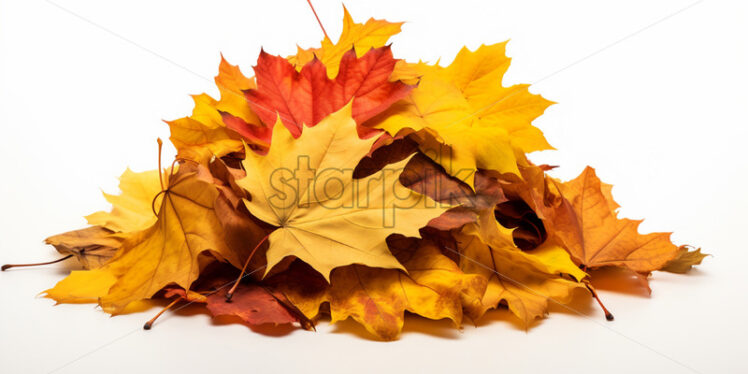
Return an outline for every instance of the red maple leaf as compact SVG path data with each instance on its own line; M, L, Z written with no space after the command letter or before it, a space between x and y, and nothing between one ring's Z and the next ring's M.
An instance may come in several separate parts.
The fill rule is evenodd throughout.
M389 46L369 50L366 54L358 58L353 48L342 57L339 72L335 79L328 78L326 69L323 63L316 59L309 62L298 73L285 58L274 56L262 51L254 68L258 88L245 91L245 96L253 110L267 127L271 128L279 117L295 138L300 135L304 126L314 126L325 117L341 108L353 99L352 112L354 120L360 124L386 109L394 103L406 96L413 87L398 81L390 82L389 78L397 61L393 57ZM246 137L251 138L257 137L256 126L251 126L239 118L224 113L224 121L229 128Z

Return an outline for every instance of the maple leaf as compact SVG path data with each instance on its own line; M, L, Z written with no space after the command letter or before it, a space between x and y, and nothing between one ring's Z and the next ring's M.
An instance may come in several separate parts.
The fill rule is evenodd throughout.
M619 266L641 273L647 273L661 268L678 255L678 247L670 242L670 233L652 233L644 235L638 233L639 220L622 219L617 217L618 204L613 201L610 192L610 185L603 184L597 177L593 168L588 167L575 179L558 186L563 199L554 211L552 220L556 234L577 263L588 268L595 268L605 266Z
M410 69L420 72L421 78L418 86L407 97L366 125L382 129L394 135L424 130L432 136L421 136L420 144L423 152L443 166L450 175L456 176L466 172L475 172L478 168L519 175L515 153L551 149L541 131L530 124L552 103L538 95L529 93L528 85L502 86L501 80L509 65L510 59L505 56L505 42L488 46L482 46L473 53L464 47L448 67L432 66L424 64L410 65ZM474 179L459 177L472 186ZM395 72L397 78L403 74Z
M111 195L103 192L105 199L112 204L113 208L111 212L100 211L86 217L88 224L101 227L117 232L133 232L142 230L152 225L157 220L152 209L153 200L161 191L161 185L158 169L144 172L134 172L128 168L120 177L119 189L123 191L121 195Z
M115 276L105 268L97 268L89 270L73 270L68 276L57 283L54 287L43 292L44 296L54 300L58 303L87 303L98 302L101 297L105 296L111 287L117 280Z
M243 91L257 87L253 78L245 77L237 65L230 65L221 54L221 61L219 67L219 73L215 78L215 82L220 94L220 99L215 106L218 111L230 114L239 118L248 123L260 126L259 119L247 104Z
M316 59L309 62L298 73L285 58L270 55L262 51L255 67L258 88L246 91L246 96L252 108L267 126L272 126L279 117L295 138L299 136L304 125L313 126L326 116L338 110L352 100L352 116L359 124L379 113L404 96L413 88L400 82L390 82L389 77L396 63L388 46L371 50L358 59L353 49L342 56L339 71L335 79L328 79L324 64Z
M112 258L126 236L120 233L116 233L100 226L93 226L88 228L72 231L52 236L46 239L44 243L54 246L57 251L64 255L73 254L85 269L99 268L107 261Z
M213 185L198 177L199 172L183 167L170 178L158 214L158 221L148 229L135 233L123 242L115 257L103 267L93 270L73 272L50 290L46 291L47 296L60 302L87 301L96 298L104 310L112 314L121 313L130 302L150 297L167 285L173 283L188 290L199 273L198 256L207 250L237 266L241 266L239 255L228 249L223 241L223 230L213 208L218 192Z
M393 237L389 242L393 253L407 269L407 273L396 269L381 269L358 265L345 266L334 270L329 285L317 275L296 263L289 272L278 277L278 286L299 309L310 318L318 316L321 303L329 303L331 323L351 318L363 325L368 331L384 340L392 340L398 337L404 323L404 311L408 311L432 319L450 319L457 327L461 325L463 301L475 304L486 289L486 281L482 276L463 274L454 262L442 254L439 248L431 242L401 237Z
M537 318L542 317L546 314L549 300L561 304L569 303L573 299L575 289L584 287L580 284L563 278L558 275L540 270L537 262L531 262L530 258L522 255L521 251L515 250L510 246L489 245L482 240L475 226L470 225L456 235L460 253L460 269L467 274L480 274L488 280L488 285L479 305L469 306L466 310L474 320L480 318L488 309L498 307L500 303L505 302L511 312L527 325Z
M316 58L326 67L328 77L333 78L337 76L342 56L354 48L357 57L361 57L371 49L385 46L389 39L394 35L400 32L402 22L393 23L383 20L378 20L371 18L364 24L355 23L347 9L343 6L344 14L342 32L337 42L333 42L327 38L323 39L320 48L304 49L298 48L298 54L287 59L295 66L296 70L301 70L303 66Z
M670 261L663 267L660 270L674 273L683 274L688 272L693 266L701 264L702 260L710 254L701 253L701 249L689 250L688 246L681 246L676 257Z
M232 138L223 123L222 115L216 109L218 102L205 94L193 96L195 105L192 116L166 122L170 128L171 134L170 139L177 150L177 157L191 160L205 164L214 156L221 157L231 153L241 151L243 147L240 140Z
M170 139L178 152L177 157L194 161L205 164L214 156L221 157L234 152L239 152L243 150L242 142L238 138L243 138L260 151L269 145L270 129L264 126L248 105L242 91L256 87L254 81L244 76L238 67L230 64L221 55L221 61L219 67L219 73L214 79L220 93L220 100L215 100L206 94L202 94L193 96L195 105L191 116L171 121L164 121L169 125L171 133ZM239 121L242 126L238 128L233 125Z
M403 268L388 250L385 240L390 234L399 233L408 236L418 236L418 229L446 210L427 197L412 192L398 182L397 175L407 163L406 159L370 176L353 181L352 174L355 166L368 152L376 138L360 139L356 133L356 125L351 116L351 105L346 105L343 109L327 117L314 127L307 128L298 139L294 139L290 131L283 126L275 126L273 132L273 145L266 156L248 153L243 163L248 176L236 183L248 191L253 199L245 201L246 206L255 217L278 228L269 237L270 246L267 252L268 271L285 257L296 256L316 269L327 279L332 268L356 263L373 267Z

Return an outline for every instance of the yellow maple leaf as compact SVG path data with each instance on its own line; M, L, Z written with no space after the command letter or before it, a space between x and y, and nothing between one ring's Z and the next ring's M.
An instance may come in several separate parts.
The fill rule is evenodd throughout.
M132 302L150 297L167 285L172 284L188 289L199 273L198 256L207 250L218 257L227 260L237 267L241 266L239 255L227 248L223 240L224 235L222 226L215 214L213 205L219 193L214 185L201 179L196 172L184 168L169 180L168 188L164 195L157 222L149 228L134 234L124 241L114 258L103 267L95 270L77 271L61 281L52 289L46 291L47 296L61 302L86 302L96 298L104 310L112 314L120 313Z
M122 195L114 195L103 193L107 201L114 205L111 212L100 211L85 217L89 224L103 227L116 232L133 232L142 230L152 225L157 220L152 209L153 200L161 191L161 184L158 170L154 170L142 172L134 172L128 168L120 177L119 187Z
M420 72L420 81L418 87L412 90L408 97L371 121L368 125L386 130L391 134L404 134L427 129L433 135L435 142L428 137L421 137L420 142L422 151L441 165L453 176L468 175L480 168L519 175L516 153L552 149L543 136L541 131L530 124L553 103L528 91L528 85L516 85L504 88L501 83L503 76L509 66L510 60L505 54L505 42L487 46L483 45L473 52L464 47L448 67L417 64L401 64L396 67L406 71L393 72L393 77L410 77ZM471 177L467 182L472 186L474 181Z
M386 268L403 268L388 250L385 240L390 234L398 233L408 236L419 236L418 229L446 210L427 197L418 194L401 185L397 177L410 158L403 160L367 177L353 180L353 171L358 163L369 151L376 138L360 139L357 134L356 123L351 117L350 103L312 127L306 128L297 140L284 125L274 125L272 139L273 145L265 157L248 151L243 164L248 176L236 183L249 192L252 200L244 200L248 210L259 219L278 228L270 235L267 253L268 271L287 256L296 256L316 269L328 280L331 269L341 266L356 264Z
M372 48L378 48L384 46L391 37L401 31L401 22L393 23L383 20L378 20L371 18L364 24L355 23L348 11L344 6L343 30L336 44L327 38L323 39L320 48L304 49L298 48L297 55L288 58L298 71L307 63L313 60L315 56L326 66L328 76L331 80L337 76L342 56L354 47L357 57L361 57Z
M97 302L101 296L105 296L111 287L116 282L116 278L109 270L102 268L88 270L80 270L72 271L67 277L60 281L51 289L44 291L45 297L53 299L58 303L88 303Z

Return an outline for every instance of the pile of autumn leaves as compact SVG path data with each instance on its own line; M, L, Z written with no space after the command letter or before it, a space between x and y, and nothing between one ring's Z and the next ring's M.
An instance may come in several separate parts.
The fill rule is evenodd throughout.
M130 312L140 300L158 298L204 304L213 315L235 315L251 325L296 323L309 330L321 315L329 315L333 323L351 317L381 339L395 339L402 329L405 310L431 319L449 319L460 327L465 316L476 321L490 309L505 307L526 324L546 314L549 303L568 303L577 292L592 292L589 270L604 267L622 268L643 280L654 270L685 272L703 256L672 244L667 233L638 234L639 221L618 218L610 186L601 182L590 167L573 181L561 182L544 174L550 166L532 164L524 154L551 148L539 130L530 124L552 103L518 85L503 88L501 80L511 61L505 56L504 43L461 50L449 67L395 60L386 41L400 30L400 24L371 19L364 24L355 24L346 10L342 34L337 44L326 38L320 48L302 50L287 59L261 51L252 79L222 59L216 81L221 99L197 94L192 116L169 122L172 142L179 154L171 168L138 173L127 170L121 177L121 195L105 195L114 209L87 216L91 227L47 238L62 254L73 254L86 270L74 271L45 294L60 303L96 302L111 315ZM241 273L242 278L228 302L225 296Z

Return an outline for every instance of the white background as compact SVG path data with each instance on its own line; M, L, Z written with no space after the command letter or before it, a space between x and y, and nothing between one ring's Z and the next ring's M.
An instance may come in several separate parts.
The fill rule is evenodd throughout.
M295 330L281 336L257 335L241 324L214 324L206 314L190 309L167 315L149 332L140 327L155 311L112 318L90 305L60 305L34 296L63 277L69 269L63 265L0 273L0 372L226 372L308 370L331 372L398 370L449 372L472 370L582 372L745 372L748 249L745 244L747 197L746 117L748 77L748 7L741 1L704 0L686 9L692 1L490 1L409 2L399 1L346 2L356 21L371 17L409 21L392 41L396 58L449 62L463 44L471 48L512 38L507 52L514 59L504 84L534 83L531 90L557 102L536 123L558 150L535 155L531 159L563 166L552 173L566 180L591 163L603 180L612 183L624 217L646 218L642 231L674 231L673 241L698 246L715 255L687 277L657 272L651 280L653 294L600 292L617 319L610 324L590 301L573 306L586 317L558 308L526 333L507 313L493 313L477 328L468 323L461 332L444 323L408 318L401 341L386 343L371 340L352 322L333 327L321 322L317 333ZM156 168L156 137L168 138L168 127L160 121L190 114L192 93L218 94L213 84L221 52L249 75L261 46L273 54L294 54L296 45L316 47L322 35L305 1L147 1L1 0L0 9L0 263L30 262L57 258L56 252L41 243L46 236L85 226L84 215L108 207L99 191L117 192L117 177L127 166L141 171ZM341 28L342 7L338 1L316 1L317 9L330 35L336 38ZM167 147L167 160L175 153Z

